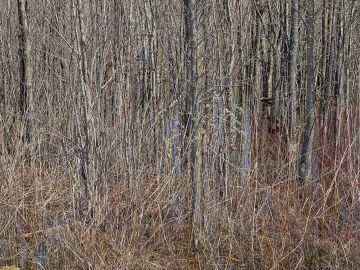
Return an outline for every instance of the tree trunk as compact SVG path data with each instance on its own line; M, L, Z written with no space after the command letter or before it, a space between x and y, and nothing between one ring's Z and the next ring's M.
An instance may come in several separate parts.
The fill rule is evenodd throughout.
M31 55L31 45L29 37L29 28L27 16L27 8L28 4L27 0L18 0L17 2L18 8L19 32L19 44L20 68L19 72L20 78L20 94L19 105L20 113L25 129L24 133L22 138L24 143L30 143L31 127L31 121L30 123L31 115L32 91L32 70L30 62Z
M83 17L83 7L82 0L77 0L74 4L74 11L77 19L76 26L76 31L78 54L78 64L81 95L80 101L81 111L81 123L79 128L80 140L80 170L83 183L84 193L86 201L85 204L90 218L95 219L98 191L97 181L98 171L97 169L96 150L98 142L98 119L95 119L95 101L90 86L90 82L88 76L87 52L85 27Z
M290 128L289 132L290 138L290 143L295 143L296 138L294 133L295 127L297 120L297 115L296 111L297 105L297 91L296 84L297 74L298 38L298 21L299 15L298 0L291 0L291 13L290 38L289 51L288 74L289 77L288 82L288 90L291 98L290 100L288 116L290 117Z
M314 6L314 0L307 1L306 20L306 48L307 52L306 83L307 83L306 90L306 112L305 110L306 121L304 133L298 174L300 182L312 180L311 176L313 164L313 141L314 137L315 115L315 101L316 97L315 88L315 72L314 37L314 21L315 17Z
M184 0L185 43L185 57L186 79L187 85L185 101L186 113L185 123L188 142L187 144L190 148L190 171L192 186L192 212L193 234L193 239L192 246L195 251L199 248L199 241L203 219L202 206L202 178L200 177L201 171L201 156L198 152L198 144L197 140L201 140L196 135L196 129L198 121L197 90L196 83L197 85L196 57L195 38L195 29L194 25L195 21L194 11L195 7L195 0Z

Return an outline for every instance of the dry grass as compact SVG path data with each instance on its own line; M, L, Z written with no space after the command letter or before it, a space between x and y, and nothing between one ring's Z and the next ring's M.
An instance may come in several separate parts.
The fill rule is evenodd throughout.
M48 269L340 269L358 269L360 265L358 194L358 174L355 169L349 170L350 166L355 166L360 158L354 155L352 161L343 158L338 168L333 165L335 161L329 162L329 156L320 160L322 172L317 184L300 187L294 179L289 178L292 159L278 149L284 145L273 135L265 135L261 143L262 155L258 165L253 171L246 186L240 186L236 170L232 171L227 199L219 196L218 179L210 179L209 187L204 200L204 220L200 251L192 252L190 247L191 237L191 186L187 176L175 178L171 173L157 175L150 164L140 164L144 169L136 177L136 186L130 187L118 177L114 168L108 178L99 182L99 190L92 214L88 213L77 177L67 171L76 165L71 163L67 170L60 166L41 165L35 161L31 167L20 159L2 157L0 203L0 261L2 265L18 264L25 256L28 269L35 268L39 260L39 249L46 247L46 264ZM327 149L320 145L318 149L319 156L325 156ZM349 153L345 147L339 158Z

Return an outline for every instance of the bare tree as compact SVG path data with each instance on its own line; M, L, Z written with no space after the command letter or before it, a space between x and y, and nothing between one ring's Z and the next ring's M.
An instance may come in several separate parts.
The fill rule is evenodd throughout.
M198 152L199 143L197 133L197 128L199 121L198 108L197 77L196 58L195 21L196 0L183 0L184 10L184 15L185 37L184 41L185 45L185 56L186 78L185 109L186 107L185 115L185 119L184 123L186 128L185 133L189 139L188 144L190 152L189 158L192 189L192 217L194 238L193 242L193 246L196 250L199 244L200 232L203 220L202 205L202 179L200 175L201 166L197 158L201 156Z
M314 132L315 128L316 112L315 101L316 103L315 80L315 56L314 52L315 32L314 27L315 21L315 17L314 0L308 0L306 7L306 51L307 55L306 80L306 108L305 112L306 120L303 137L302 147L298 173L300 181L307 181L312 179L313 157L314 153L313 150Z
M20 31L19 38L19 55L20 63L19 67L20 81L20 93L19 104L20 114L23 120L24 124L24 131L23 140L28 143L30 142L31 130L31 125L30 118L31 120L32 102L32 70L30 61L31 57L31 48L28 19L27 16L27 12L28 4L27 0L18 0L17 3L18 9L19 31Z
M298 96L296 84L297 80L297 69L298 65L297 61L298 55L298 44L299 40L298 33L299 9L299 5L298 0L291 0L291 12L290 29L289 52L288 72L289 76L288 83L288 89L290 97L289 108L288 106L289 111L290 125L290 144L296 144L295 129L297 121L297 96Z
M64 267L75 269L104 269L119 265L125 269L141 269L166 263L165 268L248 269L302 268L308 269L356 267L360 243L352 236L357 234L360 204L358 179L360 167L359 115L360 59L359 55L360 1L330 0L222 0L165 0L161 1L107 0L34 0L0 1L0 225L0 265L21 265L25 269L38 268L60 269Z

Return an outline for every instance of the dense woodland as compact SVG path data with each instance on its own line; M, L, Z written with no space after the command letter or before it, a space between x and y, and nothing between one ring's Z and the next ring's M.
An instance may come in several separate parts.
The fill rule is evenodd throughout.
M360 269L360 264L360 105L360 2L355 0L33 0L1 0L0 8L0 266L16 265L22 269L321 269Z

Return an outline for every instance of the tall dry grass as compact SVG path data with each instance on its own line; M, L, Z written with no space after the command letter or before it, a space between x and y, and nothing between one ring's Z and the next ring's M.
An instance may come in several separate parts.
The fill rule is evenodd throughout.
M164 170L159 172L157 167L148 157L152 154L138 153L137 168L133 184L129 185L125 168L120 168L119 156L113 160L107 171L98 180L98 192L90 210L84 198L77 173L77 159L69 152L65 162L61 140L56 132L40 133L37 144L16 148L11 155L1 156L0 225L0 265L19 265L29 269L112 269L358 269L360 265L359 218L359 172L360 156L356 150L359 146L358 132L348 123L358 123L357 118L347 119L345 110L342 116L341 133L338 137L322 128L316 131L317 182L298 185L294 171L298 159L296 147L289 152L282 133L270 133L264 128L259 128L254 135L258 146L250 176L245 185L241 185L239 168L232 168L228 176L227 198L222 195L221 179L205 171L203 175L208 183L204 197L204 220L201 237L201 249L194 253L191 248L191 189L189 176L185 171L179 176L174 176L169 161L163 159ZM31 161L24 160L25 147L37 148ZM43 149L39 141L48 144ZM41 139L47 136L47 141Z

